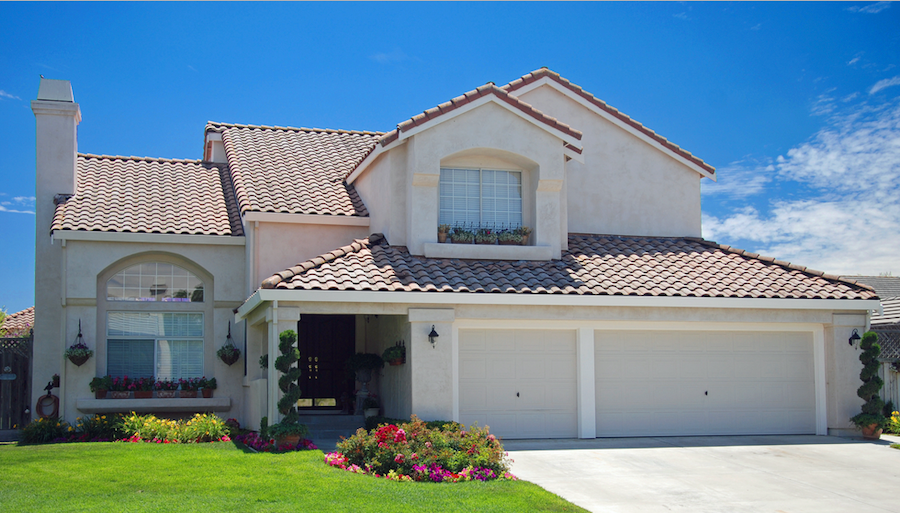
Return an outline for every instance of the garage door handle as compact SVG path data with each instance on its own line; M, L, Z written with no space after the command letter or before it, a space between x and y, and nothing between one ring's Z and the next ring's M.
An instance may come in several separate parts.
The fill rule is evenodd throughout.
M516 396L519 397L519 392L518 393L517 391Z
M708 391L704 391L706 392L703 394L708 395Z

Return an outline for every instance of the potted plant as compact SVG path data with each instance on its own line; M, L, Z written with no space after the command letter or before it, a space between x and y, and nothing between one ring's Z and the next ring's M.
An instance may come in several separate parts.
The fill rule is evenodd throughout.
M522 245L523 237L517 231L513 230L505 230L498 234L498 243L501 245Z
M438 227L438 243L445 243L448 237L451 227L447 224L440 224Z
M93 351L87 347L84 341L81 329L81 323L79 319L79 331L74 343L65 350L65 355L71 362L77 366L83 365L93 355Z
M378 415L380 410L380 406L376 395L370 393L369 396L365 398L362 405L364 414L366 418L376 416Z
M457 244L471 244L474 239L474 232L468 230L463 227L454 227L450 233L450 238L452 243Z
M241 353L240 349L233 345L230 340L227 343L217 350L217 356L227 365L232 365L239 360Z
M159 380L155 383L154 388L156 391L157 398L174 398L176 394L176 390L178 389L179 383L173 380L166 379L162 380Z
M213 392L217 387L216 378L205 379L207 378L203 377L200 380L199 384L202 395L202 397L206 398L210 398L213 396Z
M299 442L301 437L305 436L308 431L306 426L299 423L299 416L296 409L296 404L302 394L297 382L302 375L301 369L295 365L300 355L296 346L297 334L294 330L286 330L279 335L279 350L282 354L274 360L274 366L282 375L278 381L278 386L284 394L277 404L279 412L284 416L280 422L268 428L268 436L275 439L278 446L289 444L295 447Z
M225 364L230 366L237 362L242 352L233 344L233 340L231 336L230 322L229 320L228 329L228 333L225 344L217 350L217 355Z
M103 377L94 377L89 384L91 392L95 392L95 399L102 399L106 398L107 392L111 386L112 378L109 376L105 376Z
M130 397L129 387L132 381L131 379L126 376L121 378L117 377L112 378L108 391L109 397L113 399L126 399Z
M143 377L134 380L128 385L128 389L132 391L135 399L145 399L152 398L154 385L154 379L151 377L147 378Z
M390 365L395 366L405 363L406 355L406 350L405 345L402 344L401 340L394 345L389 347L383 352L382 357L383 360L388 362Z
M521 245L528 245L528 238L532 231L529 227L525 226L520 227L516 228L515 232L521 236L522 240Z
M368 383L371 379L371 372L375 369L380 369L384 367L384 360L376 354L370 353L356 353L347 361L347 368L356 374L356 379L362 383Z
M485 228L479 228L475 236L475 243L479 244L492 245L497 243L498 237L497 233L489 229Z
M199 387L200 378L180 378L178 381L181 390L179 394L181 398L196 398Z
M865 401L861 412L850 419L862 432L864 438L873 439L879 439L884 427L888 426L889 420L883 414L884 401L877 395L883 385L883 381L878 375L879 364L877 358L882 350L877 342L879 336L870 330L864 334L859 345L862 352L858 358L864 365L859 377L864 384L857 390L857 395Z

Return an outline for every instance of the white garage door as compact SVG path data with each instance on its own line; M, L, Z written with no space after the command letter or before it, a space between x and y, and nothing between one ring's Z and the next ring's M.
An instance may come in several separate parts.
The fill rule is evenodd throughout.
M815 391L812 335L808 333L756 332L677 332L595 331L595 363L597 436L714 435L739 434L815 434Z
M577 436L575 341L575 331L543 330L459 330L459 398L460 421L467 426L475 422L482 426L490 426L491 432L504 438L568 438Z

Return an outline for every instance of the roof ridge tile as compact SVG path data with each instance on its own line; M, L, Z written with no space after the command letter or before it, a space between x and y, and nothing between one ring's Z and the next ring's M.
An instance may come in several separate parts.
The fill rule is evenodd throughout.
M314 133L329 133L357 135L383 136L385 132L375 131L336 129L280 126L258 125L231 123L227 123L211 121L207 121L207 130L217 131L214 129L221 128L254 129L280 131L288 131Z

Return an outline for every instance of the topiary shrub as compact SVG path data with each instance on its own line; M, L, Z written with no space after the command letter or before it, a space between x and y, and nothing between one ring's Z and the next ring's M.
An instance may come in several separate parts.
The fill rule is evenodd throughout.
M869 331L864 334L860 342L861 353L859 358L863 365L860 378L863 383L857 391L857 395L865 401L862 407L862 412L849 419L858 427L863 428L876 425L876 429L886 427L888 420L883 414L884 401L877 395L883 385L883 380L877 375L879 366L877 359L881 352L880 346L877 342L878 338L874 332Z
M282 354L275 359L274 366L282 375L278 381L279 387L284 394L277 404L279 411L284 415L282 423L290 424L297 423L299 417L295 406L302 394L301 390L297 383L302 374L301 370L293 365L299 360L300 354L296 347L297 333L293 330L286 330L279 335L279 350Z

